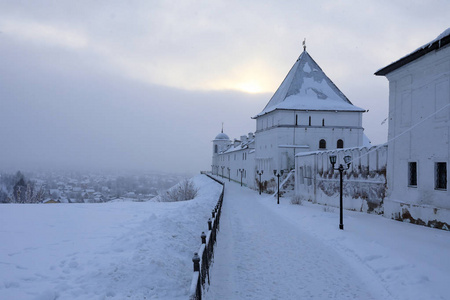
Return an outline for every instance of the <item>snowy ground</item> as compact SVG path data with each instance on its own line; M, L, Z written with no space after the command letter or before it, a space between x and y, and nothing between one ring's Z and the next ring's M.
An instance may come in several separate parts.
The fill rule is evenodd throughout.
M289 204L289 199L282 199L280 205L276 205L276 198L266 195L260 196L255 192L231 182L226 182L225 196L215 259L211 274L211 284L205 298L210 299L450 299L450 232L394 221L378 216L344 210L344 231L338 230L339 216L339 209L306 203L301 206Z
M93 204L0 204L0 300L110 299L186 299L192 278L192 260L193 252L198 250L201 243L200 234L207 229L207 220L216 203L221 191L221 185L200 174L194 178L195 184L201 188L196 199L190 201L171 203L146 202L142 203L128 202Z
M276 205L276 198L266 195L260 196L254 191L227 182L220 228L209 290L205 299L410 299L449 299L450 289L450 232L394 221L378 216L348 211L344 212L345 231L338 230L338 209L305 203L301 206L289 204L289 200L282 198L280 205ZM186 299L192 276L192 255L200 246L200 233L207 228L206 221L220 194L221 186L204 176L197 176L194 180L201 189L198 197L191 201L171 203L143 203L129 202L94 204L0 205L0 300L109 299Z

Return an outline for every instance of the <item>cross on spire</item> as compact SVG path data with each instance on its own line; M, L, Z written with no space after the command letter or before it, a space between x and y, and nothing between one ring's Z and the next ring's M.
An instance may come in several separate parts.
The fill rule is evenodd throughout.
M304 51L306 51L306 38L304 38L303 43L302 43Z
M221 133L223 133L223 125L224 123L222 121L222 128Z

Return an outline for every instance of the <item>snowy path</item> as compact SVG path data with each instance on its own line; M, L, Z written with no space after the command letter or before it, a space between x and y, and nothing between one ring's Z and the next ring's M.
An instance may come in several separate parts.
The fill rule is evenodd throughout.
M307 203L300 205L291 205L288 199L281 198L281 205L276 205L276 198L266 195L259 196L257 192L241 187L237 184L226 182L225 196L217 247L211 273L211 284L204 299L448 299L450 274L450 260L447 253L450 248L450 232L398 222L378 216L348 211L344 212L345 231L338 230L338 209Z
M261 197L254 192L232 183L227 185L217 251L212 273L212 284L207 299L377 299L366 288L346 261L319 241L297 228L267 207L261 204Z

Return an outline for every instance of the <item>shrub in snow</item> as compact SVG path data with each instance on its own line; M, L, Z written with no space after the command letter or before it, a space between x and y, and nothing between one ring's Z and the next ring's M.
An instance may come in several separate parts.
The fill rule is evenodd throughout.
M171 202L184 201L193 199L197 196L198 190L192 181L188 179L184 180L174 187L165 192L160 195L159 196L159 201L162 202Z
M323 211L326 212L334 212L335 210L335 208L333 207L327 206L323 206Z
M303 198L303 197L299 195L295 195L291 197L291 204L300 205L302 204Z

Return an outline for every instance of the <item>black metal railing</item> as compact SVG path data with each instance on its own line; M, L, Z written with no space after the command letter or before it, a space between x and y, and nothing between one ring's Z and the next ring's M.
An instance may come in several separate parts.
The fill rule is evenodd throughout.
M192 259L194 268L194 272L189 293L189 299L192 300L196 299L201 300L202 298L202 291L206 283L210 284L209 270L214 257L214 248L216 241L216 236L219 229L219 224L224 193L224 183L204 172L200 172L222 185L222 190L217 203L211 214L211 218L208 219L208 229L207 233L203 232L200 237L202 242L198 252L195 252Z

